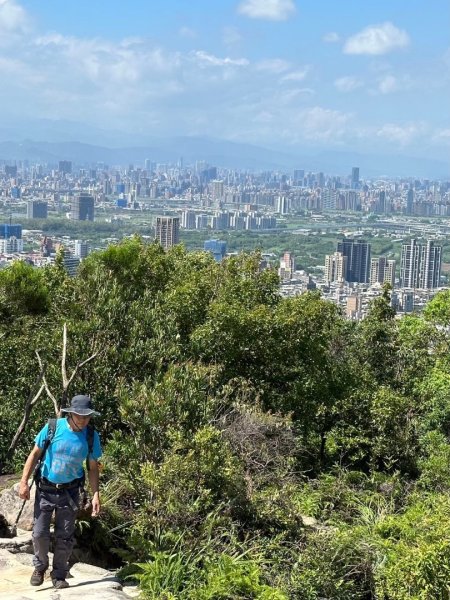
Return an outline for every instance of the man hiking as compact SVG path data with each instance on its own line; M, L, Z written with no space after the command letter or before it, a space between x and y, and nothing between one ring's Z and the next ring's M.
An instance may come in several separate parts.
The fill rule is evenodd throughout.
M70 586L65 579L69 570L68 563L74 543L74 534L80 490L84 485L85 477L83 465L86 460L92 496L92 516L98 516L100 509L98 460L102 454L99 436L89 423L92 416L101 414L93 410L91 398L86 395L77 395L72 398L70 407L61 410L67 413L67 418L54 419L49 421L35 438L35 445L25 463L19 490L20 499L26 500L30 498L30 487L28 482L41 458L41 463L36 479L36 493L34 511L33 536L34 554L33 564L35 568L30 580L32 586L42 585L49 562L48 556L50 541L50 523L53 512L55 512L55 540L53 564L51 575L53 585L57 590Z

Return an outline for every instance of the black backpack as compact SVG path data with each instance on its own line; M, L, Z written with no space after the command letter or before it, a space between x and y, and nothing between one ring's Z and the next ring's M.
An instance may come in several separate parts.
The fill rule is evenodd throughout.
M42 454L37 465L35 472L35 480L39 480L41 477L41 467L44 461L45 455L48 448L52 442L54 436L56 431L58 419L54 418L50 418L48 421L48 429L47 436L44 443L43 450ZM93 453L94 437L95 428L93 424L89 423L87 426L87 430L86 437L88 445L88 453L86 459L86 468L89 472L90 469L89 462L89 456Z

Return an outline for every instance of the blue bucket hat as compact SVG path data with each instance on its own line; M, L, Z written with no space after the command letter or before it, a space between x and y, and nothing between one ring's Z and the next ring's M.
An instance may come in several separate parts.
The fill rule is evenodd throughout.
M100 416L100 413L95 411L93 408L92 403L90 396L84 395L77 395L72 398L70 406L66 408L61 408L61 412L74 413L81 416Z

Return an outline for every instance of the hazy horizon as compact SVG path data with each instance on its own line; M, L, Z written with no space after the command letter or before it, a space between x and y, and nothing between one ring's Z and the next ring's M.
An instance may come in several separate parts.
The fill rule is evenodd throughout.
M55 0L0 0L0 71L6 84L0 94L0 141L78 141L110 146L145 146L152 138L197 137L248 144L288 154L317 155L324 151L384 155L430 159L447 163L450 143L449 94L450 41L447 29L450 6L443 0L435 0L431 11L425 0L381 1L362 5L361 0L348 0L344 5L328 0L314 2L287 0L217 0L212 11L208 1L198 0L188 6L181 0L171 0L155 5L139 0L90 4L85 0L61 4Z

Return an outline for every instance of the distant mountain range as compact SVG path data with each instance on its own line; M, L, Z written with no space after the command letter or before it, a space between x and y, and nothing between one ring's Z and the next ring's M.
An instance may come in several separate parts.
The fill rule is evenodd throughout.
M185 164L193 164L198 160L204 160L217 167L256 170L280 170L289 171L295 168L344 176L349 175L353 166L360 166L361 177L414 177L436 179L444 179L450 177L450 167L445 163L438 160L397 155L364 154L341 151L324 151L312 154L302 152L297 153L290 148L285 151L274 150L249 144L198 137L179 137L157 138L144 140L138 139L135 144L128 144L130 136L126 135L122 146L112 143L118 140L118 134L111 135L110 143L103 145L99 134L99 144L76 141L58 140L44 142L27 139L20 141L16 139L0 142L0 160L10 162L27 159L33 161L55 164L61 159L70 160L80 165L94 165L100 161L110 166L130 164L143 166L146 158L159 163L175 163L182 157ZM8 132L0 128L0 138Z

